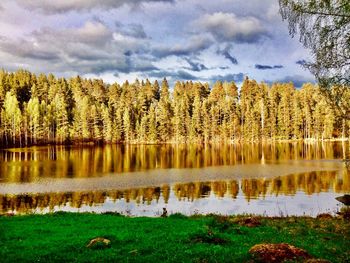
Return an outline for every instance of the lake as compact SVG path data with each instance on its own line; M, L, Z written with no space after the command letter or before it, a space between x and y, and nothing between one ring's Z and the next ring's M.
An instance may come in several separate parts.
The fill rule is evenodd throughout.
M247 213L275 216L288 215L306 215L315 216L320 213L335 213L342 206L334 198L350 192L350 174L341 160L348 157L350 146L348 142L320 142L314 143L290 142L284 143L213 145L119 145L91 146L47 146L6 149L0 150L0 214L13 213L19 214L36 213L45 213L57 211L94 212L116 212L127 215L138 216L159 216L165 207L169 214L178 212L188 215L214 213L229 215Z

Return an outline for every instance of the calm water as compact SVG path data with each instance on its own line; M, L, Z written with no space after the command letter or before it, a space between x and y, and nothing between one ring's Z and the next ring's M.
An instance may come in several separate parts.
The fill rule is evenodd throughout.
M45 213L53 211L85 211L104 212L111 211L129 215L137 215L158 216L165 206L169 213L181 212L185 214L208 213L233 214L250 213L273 215L315 215L325 212L335 212L341 207L334 197L350 192L350 175L341 160L348 157L349 143L328 143L294 143L223 145L219 146L177 145L109 145L102 147L73 147L53 146L0 150L0 214L11 212L18 213Z

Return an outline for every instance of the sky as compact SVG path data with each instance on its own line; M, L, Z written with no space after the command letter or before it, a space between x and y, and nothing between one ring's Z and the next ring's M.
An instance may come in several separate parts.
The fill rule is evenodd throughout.
M160 80L166 77L171 84L178 80L189 80L213 83L217 80L234 81L238 84L247 76L252 79L269 83L276 82L292 82L299 88L303 82L313 82L315 78L301 65L306 61L312 60L310 54L299 42L297 37L293 38L289 35L287 22L283 21L279 13L278 0L106 0L1 0L0 5L0 67L8 71L13 71L23 68L35 73L52 73L60 77L69 77L78 75L91 78L100 78L109 83L140 79Z

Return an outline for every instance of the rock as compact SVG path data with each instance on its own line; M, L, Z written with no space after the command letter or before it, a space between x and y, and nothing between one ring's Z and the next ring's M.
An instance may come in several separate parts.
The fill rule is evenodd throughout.
M260 262L265 263L278 263L286 261L305 259L310 259L311 257L308 252L304 250L285 243L281 243L279 244L258 244L253 246L249 251L252 256Z
M350 195L346 194L347 195L340 196L335 198L336 200L342 203L347 206L350 206Z
M111 241L108 239L102 237L98 237L93 239L92 239L86 247L91 248L104 248L109 247Z
M316 219L317 218L318 219L331 219L334 217L330 214L326 213L324 213L317 215Z

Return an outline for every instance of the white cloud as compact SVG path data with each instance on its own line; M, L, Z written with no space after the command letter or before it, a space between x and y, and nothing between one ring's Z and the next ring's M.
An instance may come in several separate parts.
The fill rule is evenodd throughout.
M211 33L214 37L220 40L227 41L233 41L243 43L249 43L256 42L264 36L268 36L266 31L259 20L255 18L250 16L244 17L237 17L234 13L229 13L217 12L212 14L206 14L202 16L193 23L194 27L196 27Z

